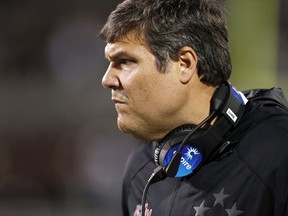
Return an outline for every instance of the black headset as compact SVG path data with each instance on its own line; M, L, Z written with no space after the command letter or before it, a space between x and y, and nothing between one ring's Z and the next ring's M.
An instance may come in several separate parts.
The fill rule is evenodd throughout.
M154 159L156 164L163 169L165 175L171 177L183 177L196 172L203 164L208 162L215 151L217 151L231 130L233 128L237 125L245 110L245 102L243 98L239 93L229 82L226 82L217 88L211 99L210 111L210 115L198 125L182 125L169 132L161 141L157 142L154 154ZM216 120L212 126L211 121L216 118Z

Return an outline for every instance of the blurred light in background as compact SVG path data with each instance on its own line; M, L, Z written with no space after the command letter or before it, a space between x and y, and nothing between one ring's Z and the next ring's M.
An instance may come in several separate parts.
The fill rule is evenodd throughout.
M270 88L274 86L281 86L286 93L288 92L287 82L288 72L287 60L288 58L288 31L287 33L288 25L286 12L288 8L287 1L281 0L268 0L260 1L240 0L242 1L227 0L229 31L230 29L230 44L233 67L233 71L231 79L232 82L241 89L260 88Z
M101 80L107 66L103 53L104 44L97 36L99 30L105 21L109 13L120 1L113 0L101 1L84 0L60 1L56 0L44 1L28 0L24 1L6 0L0 2L0 177L0 215L19 216L32 215L75 216L95 215L108 216L120 215L121 184L126 158L134 146L135 140L119 132L116 126L116 117L109 90L102 89ZM248 0L235 1L227 0L230 31L230 44L234 71L232 78L233 83L241 89L277 86L281 85L287 92L288 53L288 24L285 12L288 8L287 1L268 0L252 2Z

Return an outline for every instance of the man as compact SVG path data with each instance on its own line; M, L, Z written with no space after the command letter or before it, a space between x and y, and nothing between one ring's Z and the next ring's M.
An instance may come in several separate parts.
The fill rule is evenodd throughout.
M106 41L105 54L110 64L102 80L103 87L111 89L113 101L118 114L117 123L120 130L143 141L130 156L126 169L123 188L123 215L183 216L226 215L273 216L288 215L288 120L287 103L279 89L247 91L243 93L239 92L227 82L231 73L231 67L227 29L224 16L222 1L210 0L124 0L110 15L107 22L99 35Z

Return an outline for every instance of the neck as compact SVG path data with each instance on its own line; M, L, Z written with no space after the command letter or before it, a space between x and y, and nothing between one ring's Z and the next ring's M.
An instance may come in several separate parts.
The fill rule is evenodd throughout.
M201 82L197 83L199 84L194 85L190 92L191 92L191 98L190 105L187 106L189 107L187 110L188 114L189 112L191 113L186 115L190 117L189 119L190 123L197 125L205 119L210 113L210 102L214 92L215 92L216 87L206 85ZM193 107L192 109L190 108Z

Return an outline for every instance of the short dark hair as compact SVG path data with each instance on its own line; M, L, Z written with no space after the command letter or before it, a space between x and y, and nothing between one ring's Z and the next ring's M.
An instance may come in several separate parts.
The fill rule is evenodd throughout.
M139 32L139 35L155 57L157 66L160 72L164 72L166 68L169 58L174 60L178 58L180 49L185 46L193 48L198 57L198 66L197 64L198 75L203 83L214 85L218 85L227 80L230 76L232 67L228 45L228 32L225 17L223 0L125 0L111 13L106 23L100 33L100 37L108 43L113 43L125 37L129 31L134 31Z

